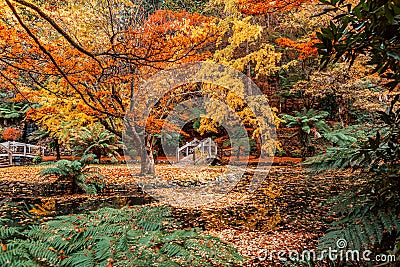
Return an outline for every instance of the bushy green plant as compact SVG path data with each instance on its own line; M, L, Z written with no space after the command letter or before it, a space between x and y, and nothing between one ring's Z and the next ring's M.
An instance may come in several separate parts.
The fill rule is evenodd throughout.
M357 162L353 157L357 151L361 148L362 144L367 142L369 137L373 137L372 126L367 127L364 125L352 125L347 127L334 129L323 134L324 139L328 142L326 150L319 154L310 158L302 164L307 165L312 171L320 171L329 170L335 168L346 168L354 166Z
M100 173L98 168L87 165L93 163L99 163L94 154L89 154L84 156L79 160L69 161L71 160L61 160L54 163L42 163L42 165L50 166L47 168L40 171L41 176L46 176L50 175L57 176L59 181L66 180L72 182L72 192L77 194L78 189L82 189L86 193L91 194L95 194L104 187L103 177Z
M231 246L212 236L206 235L199 229L178 229L171 218L169 209L165 207L143 207L138 209L130 208L117 209L105 208L83 215L60 216L55 219L33 227L28 230L21 231L16 228L4 226L0 227L0 239L6 248L0 251L0 266L71 266L75 267L102 266L133 266L137 267L162 266L243 266L244 258Z
M400 111L398 107L400 96L397 92L393 97L389 108L384 112L378 112L380 123L376 125L376 130L375 134L357 142L352 146L345 146L339 151L342 157L332 157L333 153L329 153L329 159L322 156L317 162L332 166L349 167L360 170L364 177L364 182L359 183L357 190L346 192L337 200L335 210L340 219L321 241L321 247L332 246L332 239L345 238L352 248L375 246L375 248L383 250L388 249L398 254L399 241L400 181ZM400 39L398 18L400 14L400 10L398 1L361 0L352 5L345 1L329 0L320 0L326 7L325 13L334 12L332 21L316 35L321 42L316 44L324 67L333 62L337 62L345 58L351 66L358 56L366 54L370 64L374 66L374 71L388 80L386 87L394 91L400 83L400 64L399 49ZM360 181L360 175L354 179Z
M101 124L97 123L81 129L73 134L73 137L69 140L69 144L73 151L76 156L82 156L88 154L95 154L100 163L102 156L114 158L119 155L118 150L122 148L122 143L119 141L117 136L104 128Z
M5 119L21 119L25 114L31 107L31 105L27 103L19 102L4 102L0 104L0 118Z
M301 146L302 152L302 157L304 160L309 152L311 141L317 139L321 137L323 133L328 132L330 129L326 122L325 123L325 118L329 115L328 112L322 111L311 110L295 111L293 115L281 114L280 116L285 122L286 126L292 128L296 128L296 131L294 135L298 137Z
M321 63L325 66L332 62L338 62L344 59L352 64L359 55L368 55L369 64L376 66L374 71L392 80L388 85L393 88L400 82L400 66L399 62L400 56L399 52L400 48L400 27L398 20L400 13L399 2L388 0L361 0L352 5L345 1L339 0L320 0L320 2L326 6L325 13L331 13L333 19L326 27L316 34L320 41L316 46L321 57Z
M41 155L37 155L39 156L35 156L32 160L33 165L34 164L38 164L42 163L42 159L43 160Z
M351 168L359 171L353 178L357 185L357 189L345 192L334 199L333 213L340 219L332 223L330 231L320 241L320 248L335 247L335 242L339 239L346 239L350 248L359 250L373 247L376 253L381 253L386 249L392 249L399 245L398 241L394 241L400 236L400 221L399 216L400 208L400 110L395 106L396 101L393 101L391 107L385 112L380 112L380 121L376 124L374 133L368 128L363 129L359 126L352 126L338 131L329 137L336 146L328 148L326 152L311 159L307 162L313 170L325 170L335 168Z

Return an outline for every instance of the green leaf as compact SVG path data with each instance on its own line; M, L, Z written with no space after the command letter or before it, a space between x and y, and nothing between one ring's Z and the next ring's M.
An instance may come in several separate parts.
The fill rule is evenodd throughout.
M302 127L302 131L306 132L308 135L310 133L311 129L310 127L306 125L307 126L304 126Z

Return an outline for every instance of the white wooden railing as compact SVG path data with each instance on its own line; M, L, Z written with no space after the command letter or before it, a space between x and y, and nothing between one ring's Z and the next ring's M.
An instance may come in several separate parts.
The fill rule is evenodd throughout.
M20 157L33 158L39 155L43 155L45 150L45 147L37 146L29 144L16 142L9 142L11 141L7 142L0 143L0 157L7 157L9 160L9 164L13 166L13 161L15 157Z
M0 145L0 157L7 158L8 158L8 164L11 165L12 165L13 162L12 151L5 146L4 147L1 143Z
M217 158L218 148L215 142L210 138L205 139L201 141L195 138L191 142L187 142L184 146L180 147L177 148L176 155L176 162L180 162L183 158L187 158L188 156L192 156L192 159L193 163L197 163L197 162L211 158Z

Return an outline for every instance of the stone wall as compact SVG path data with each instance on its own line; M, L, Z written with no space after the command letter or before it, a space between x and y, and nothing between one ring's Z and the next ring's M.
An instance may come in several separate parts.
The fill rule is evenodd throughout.
M55 183L43 182L42 183L36 182L26 182L16 181L0 180L0 198L4 198L9 197L13 198L30 197L43 197L60 196L65 195L71 193L71 187L72 187L70 182L59 182ZM109 184L105 186L104 191L99 193L102 195L110 195L114 194L123 195L132 195L143 194L137 184L133 183L127 183L125 184Z

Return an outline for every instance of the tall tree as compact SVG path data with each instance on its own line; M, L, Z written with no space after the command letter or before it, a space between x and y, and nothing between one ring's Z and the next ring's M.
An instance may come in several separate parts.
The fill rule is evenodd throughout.
M21 95L26 97L21 87L16 81L23 81L27 86L46 91L60 99L68 98L76 106L81 105L90 110L89 115L99 121L110 131L121 135L123 129L124 119L132 100L145 103L146 96L140 92L139 82L158 70L165 68L175 63L203 59L208 57L207 46L214 38L216 27L212 19L196 14L191 14L184 12L156 11L157 5L150 6L147 2L138 3L129 1L53 1L49 3L34 3L21 0L5 0L1 6L6 18L0 26L1 36L7 36L0 57L3 69L0 75L8 86L21 91ZM147 163L142 166L142 173L154 173L154 167L146 142L147 138L141 138L135 126L147 124L133 119L128 128L137 146L141 148L142 162Z

